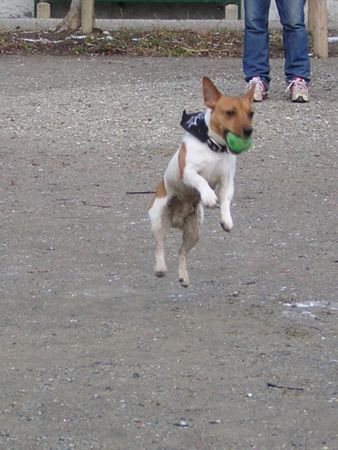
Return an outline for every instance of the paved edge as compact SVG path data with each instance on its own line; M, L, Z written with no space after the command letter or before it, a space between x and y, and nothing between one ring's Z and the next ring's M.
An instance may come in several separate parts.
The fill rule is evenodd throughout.
M96 26L101 29L111 31L123 28L146 30L161 29L169 29L182 30L186 29L197 30L205 30L222 29L239 30L243 30L243 20L154 20L132 19L96 19ZM61 19L26 19L28 18L20 19L17 18L9 19L0 18L0 32L16 31L18 29L25 31L41 31L55 28L60 23ZM280 28L279 21L270 21L270 28Z

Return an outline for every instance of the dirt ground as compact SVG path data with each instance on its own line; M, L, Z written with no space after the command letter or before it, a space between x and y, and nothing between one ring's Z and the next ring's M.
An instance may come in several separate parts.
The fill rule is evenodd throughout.
M42 54L47 55L70 56L119 56L123 55L143 57L147 56L164 57L198 56L203 57L241 57L243 53L243 30L234 30L222 29L206 30L202 27L200 31L192 30L170 30L162 28L147 31L138 29L123 29L112 31L97 29L90 35L84 35L80 30L72 34L48 30L39 32L27 32L19 29L14 32L0 32L0 55L31 55ZM270 57L284 57L283 39L281 30L270 30L269 37L269 49ZM338 56L338 42L331 42L328 49L330 58ZM313 37L309 34L309 52L313 52ZM331 30L329 36L336 36L338 32Z
M302 105L292 104L286 99L282 59L272 60L273 81L269 100L256 106L254 148L239 158L235 197L232 209L235 226L231 234L224 234L218 223L218 210L207 210L202 239L190 256L190 288L180 288L176 275L179 235L173 232L168 243L169 276L160 280L153 277L153 245L146 211L152 195L135 193L153 190L182 135L179 123L183 109L198 110L202 107L201 78L206 73L229 95L244 91L240 59L95 57L1 56L0 61L1 216L0 413L0 449L212 450L338 449L337 252L337 59L313 60L312 102Z
M241 56L243 51L243 30L228 30L224 29L214 30L168 30L159 28L151 31L144 31L137 29L122 29L111 32L97 29L90 35L85 35L80 31L73 33L52 31L30 32L20 31L5 33L0 33L0 54L20 54L24 55L39 54L51 54L60 56L79 55L85 56L103 55L107 56L118 55L139 56L137 57L151 56L162 57L166 56L173 57L185 56L224 57L230 56L235 57ZM272 55L279 57L283 56L283 45L281 31L270 31L269 48ZM332 53L332 45L330 45L330 56ZM311 39L309 39L311 49Z

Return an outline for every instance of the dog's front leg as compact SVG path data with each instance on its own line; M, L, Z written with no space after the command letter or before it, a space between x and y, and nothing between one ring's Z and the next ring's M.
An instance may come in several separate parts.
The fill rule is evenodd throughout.
M230 174L220 182L218 193L219 191L220 211L220 223L224 231L230 232L233 227L233 221L231 216L230 207L231 203L234 193L234 174Z
M183 180L186 185L195 189L199 192L201 199L202 203L207 207L212 208L216 206L217 202L217 197L213 189L209 185L207 181L200 175L198 173L194 167L188 165L185 167L183 175Z

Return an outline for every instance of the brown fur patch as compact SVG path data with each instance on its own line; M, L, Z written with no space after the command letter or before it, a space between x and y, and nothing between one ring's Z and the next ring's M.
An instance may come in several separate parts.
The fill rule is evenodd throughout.
M185 143L182 143L179 150L178 159L179 170L180 174L180 178L183 178L184 171L186 163L186 152L187 152L186 148Z
M251 104L248 98L244 97L229 97L221 96L212 113L211 122L211 128L222 137L224 133L224 130L228 130L239 136L243 136L243 130L245 129L252 128L252 118L250 115L252 112Z
M212 113L210 126L212 130L223 138L224 138L224 131L230 131L239 136L244 137L245 133L252 128L252 119L253 115L252 106L254 90L251 90L241 97L234 97L224 96L216 87L208 77L203 77L203 93L205 105L212 109Z
M155 195L155 197L159 197L161 198L166 196L167 194L166 188L165 187L164 180L162 180L157 187Z
M162 198L166 196L167 194L166 188L165 187L164 180L162 180L159 184L156 189L155 195L152 200L151 205L150 203L149 210L152 207L156 198Z

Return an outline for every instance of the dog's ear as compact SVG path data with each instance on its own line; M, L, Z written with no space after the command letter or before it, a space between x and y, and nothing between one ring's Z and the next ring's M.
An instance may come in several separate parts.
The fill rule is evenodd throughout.
M250 102L251 103L252 103L254 99L255 85L253 85L246 93L244 96L244 98L247 98Z
M215 106L222 94L221 93L207 76L203 76L203 93L205 106L209 108L214 109Z

